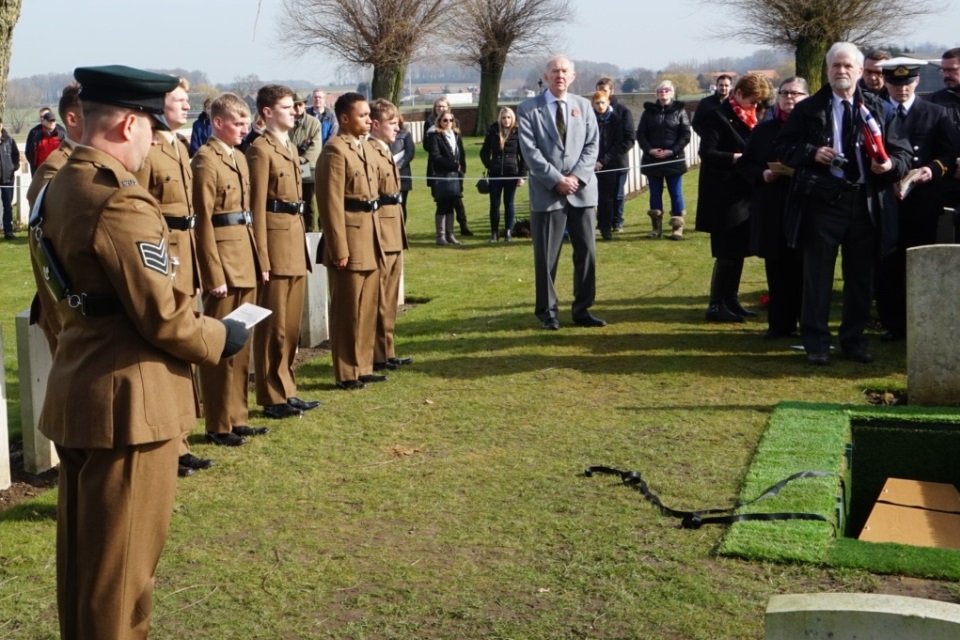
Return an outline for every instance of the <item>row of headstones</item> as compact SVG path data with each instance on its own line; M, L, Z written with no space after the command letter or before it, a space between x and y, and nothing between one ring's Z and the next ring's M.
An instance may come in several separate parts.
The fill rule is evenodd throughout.
M29 323L29 311L24 311L16 317L16 326L22 426L24 469L29 473L41 473L56 466L59 460L53 445L38 429L39 418L46 390L47 377L52 363L51 355L42 331ZM300 344L305 347L316 347L328 339L328 295L326 270L323 266L315 264L313 272L308 274L303 314ZM8 488L11 483L5 379L0 378L0 467L0 490ZM311 263L315 263L316 252L319 240L319 233L308 233L307 238ZM399 297L400 305L404 302L404 281L402 275ZM2 352L2 333L0 333L0 352Z

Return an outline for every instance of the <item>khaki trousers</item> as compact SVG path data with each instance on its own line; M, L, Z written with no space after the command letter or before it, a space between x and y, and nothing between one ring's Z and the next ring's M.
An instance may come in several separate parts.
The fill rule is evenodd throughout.
M271 315L255 326L254 334L255 374L257 403L262 406L286 403L287 399L298 395L293 368L300 332L305 292L306 280L304 276L271 276L270 280L260 285L258 292L258 304L272 311Z
M377 321L376 339L374 349L374 363L384 363L387 359L396 357L394 342L394 335L398 310L398 301L400 281L403 264L403 252L385 253L385 259L379 273L379 282L380 290Z
M62 640L141 640L146 638L150 622L155 571L166 539L173 507L177 476L176 461L180 437L165 441L112 449L76 449L57 446L60 462L57 516L57 598Z
M336 381L356 380L362 375L372 374L373 368L373 354L377 321L378 300L380 283L377 270L367 271L352 271L333 268L328 270L330 298L330 312L329 327L332 357Z
M248 403L247 399L249 368L249 360L251 348L249 339L242 349L232 357L223 359L214 367L198 367L206 428L207 433L229 433L234 426L248 426ZM205 292L203 299L205 316L221 319L243 304L256 302L256 290L252 288L228 288L225 298L217 298Z

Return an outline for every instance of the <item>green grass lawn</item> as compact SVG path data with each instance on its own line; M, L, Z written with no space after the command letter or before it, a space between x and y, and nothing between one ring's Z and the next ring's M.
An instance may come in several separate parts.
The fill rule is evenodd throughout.
M405 286L408 297L419 302L398 319L398 354L415 358L414 365L361 392L335 391L329 356L309 360L299 370L300 396L322 400L324 406L301 419L270 424L272 433L238 449L215 448L196 439L195 453L217 459L216 467L181 481L169 539L158 570L152 639L605 638L761 638L765 601L779 592L877 591L880 579L862 570L732 559L714 553L726 530L717 526L684 531L611 478L584 478L583 468L594 463L639 470L664 502L677 509L727 505L737 498L773 407L783 400L860 404L864 389L904 388L905 345L873 342L877 363L868 366L842 361L828 368L810 368L789 341L763 341L763 318L738 325L708 325L703 318L712 263L708 236L691 232L683 242L647 240L646 194L627 202L627 231L598 246L598 295L594 313L612 323L604 329L580 329L570 324L572 269L567 245L557 275L564 327L558 332L543 332L533 314L532 250L528 240L488 244L487 199L468 186L465 204L476 236L457 249L433 246L433 203L421 181L411 197ZM55 639L53 490L0 517L0 639ZM25 241L0 244L5 370L12 420L18 420L13 314L27 307L32 287ZM766 289L761 262L751 258L743 275L742 300L751 307ZM479 139L468 139L470 176L480 176ZM684 179L692 230L697 173ZM524 188L518 194L518 215L526 216L528 202ZM413 173L423 175L425 160L420 150Z

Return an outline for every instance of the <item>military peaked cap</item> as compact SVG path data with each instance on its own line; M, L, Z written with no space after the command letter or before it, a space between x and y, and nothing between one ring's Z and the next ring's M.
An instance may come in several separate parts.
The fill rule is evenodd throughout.
M894 85L904 85L909 83L919 77L920 67L926 65L927 61L906 57L897 57L891 59L878 62L876 65L882 69L884 80Z
M81 100L95 102L128 108L153 115L162 129L169 130L169 126L163 116L165 95L179 86L179 78L170 75L151 72L122 65L109 65L105 66L75 68L74 77L81 86L80 93Z

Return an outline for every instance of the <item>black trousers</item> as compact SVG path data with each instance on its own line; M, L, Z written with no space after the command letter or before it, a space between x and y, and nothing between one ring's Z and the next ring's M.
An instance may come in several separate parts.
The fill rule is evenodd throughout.
M900 215L898 232L899 234L896 252L881 259L877 270L876 283L876 299L879 318L884 329L902 336L906 334L906 252L908 248L936 244L939 219L931 216Z
M808 354L828 353L832 341L829 325L829 320L835 268L838 251L842 248L841 266L843 279L842 318L838 336L843 352L864 351L868 345L863 333L868 323L872 296L873 277L877 251L877 233L868 213L866 192L862 189L845 191L835 203L810 205L806 210L803 230L803 287L801 317L801 334L802 342Z
M796 331L800 317L803 285L803 273L801 253L797 250L786 247L784 242L776 258L765 258L764 263L770 298L768 305L768 328L776 333L789 334Z

